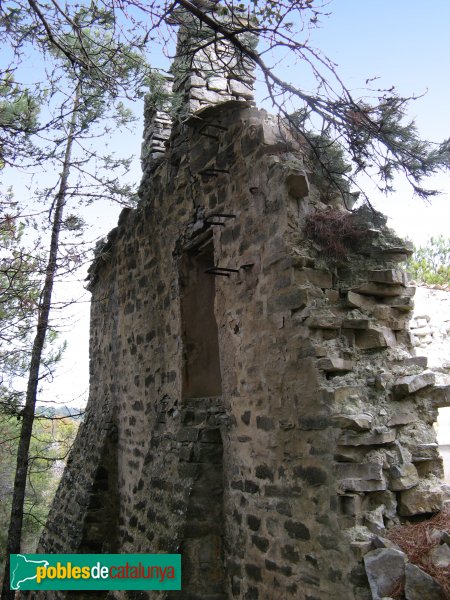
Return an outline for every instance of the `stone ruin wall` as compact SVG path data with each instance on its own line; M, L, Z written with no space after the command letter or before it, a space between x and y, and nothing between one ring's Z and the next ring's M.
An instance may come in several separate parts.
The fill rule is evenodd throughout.
M447 387L437 386L424 358L413 356L408 323L414 292L399 267L411 249L386 228L383 217L362 208L350 218L365 234L356 238L347 260L335 263L305 233L306 218L328 208L304 170L302 149L275 118L252 106L252 98L236 95L231 99L206 100L193 116L169 129L167 116L147 105L143 177L138 208L124 211L89 271L92 294L90 357L90 398L85 418L59 488L41 544L41 550L55 552L181 552L183 557L183 592L110 593L108 598L179 598L204 600L341 599L368 600L372 597L361 557L383 545L386 528L405 517L437 512L443 505L442 467L433 427L438 407L449 403ZM183 87L189 100L192 90L208 90L192 77ZM45 598L61 597L65 594L47 593Z

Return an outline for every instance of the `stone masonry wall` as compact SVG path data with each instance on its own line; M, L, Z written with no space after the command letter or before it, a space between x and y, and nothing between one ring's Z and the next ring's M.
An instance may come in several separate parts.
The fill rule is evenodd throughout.
M436 512L443 502L439 482L442 470L432 426L439 392L433 388L434 375L424 370L426 361L410 356L406 326L414 292L395 265L410 250L384 226L381 218L361 209L353 218L365 232L343 266L330 264L318 245L305 237L303 226L306 215L326 207L310 193L300 155L293 141L283 138L274 120L263 111L230 104L211 108L183 125L183 153L173 132L166 160L159 166L136 211L125 211L92 269L91 397L87 416L64 477L43 542L45 550L72 551L89 546L109 550L111 536L89 538L89 528L81 524L94 520L99 501L94 482L107 448L108 462L115 461L117 521L116 547L119 552L183 552L186 578L192 589L192 598L370 598L360 557L373 546L374 538L402 516ZM183 256L212 243L214 252L213 274L215 291L214 310L217 326L222 395L214 398L183 398L185 356L181 308ZM205 125L219 132L215 137L204 137ZM211 589L201 589L204 581L211 581Z
M355 232L344 258L329 257L318 239L306 234L305 222L348 214L336 198L329 207L308 180L300 147L274 117L238 98L202 109L173 125L163 156L145 171L137 209L123 211L118 226L98 250L88 283L92 291L90 393L87 416L79 433L41 541L43 552L182 552L184 589L180 592L110 593L108 598L181 598L189 600L368 599L372 598L361 557L384 543L385 529L401 519L436 512L442 507L442 468L433 427L438 407L449 403L447 387L435 386L435 375L426 369L426 358L411 356L411 338L407 327L414 294L398 265L412 250L386 228L383 216L363 208L348 216ZM36 597L59 598L65 594L50 593Z

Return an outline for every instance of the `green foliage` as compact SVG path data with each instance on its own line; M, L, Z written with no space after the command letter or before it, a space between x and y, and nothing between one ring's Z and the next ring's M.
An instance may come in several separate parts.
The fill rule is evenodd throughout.
M24 552L33 552L49 510L57 486L61 476L66 457L75 437L80 422L70 417L45 418L41 417L35 420L30 450L30 466L24 511L25 513L22 539ZM20 419L0 414L0 569L3 569L3 563L11 504L12 491L13 487L18 439L20 434Z
M413 254L407 263L406 268L411 278L419 283L443 285L450 285L450 238L446 238L442 235L435 237L430 237L426 245L415 249Z
M7 72L0 73L0 169L4 167L6 160L14 159L20 145L25 143L30 135L35 131L37 124L37 118L39 110L40 100L37 96L33 96L28 89L22 89L15 83L11 74Z
M24 241L24 231L33 223L28 219L21 219L17 211L17 203L13 201L12 196L7 196L0 204L0 243L2 250L0 261L0 413L14 415L18 413L23 399L24 379L28 372L30 361L32 342L41 294L44 265L44 257L41 249L37 243L28 248ZM49 374L60 360L66 344L59 344L58 335L51 327L46 342L43 362L46 370L43 377Z
M355 166L355 175L372 167L376 168L380 181L379 188L385 192L393 192L394 175L400 172L405 174L415 193L424 199L436 195L437 191L425 189L421 183L424 178L439 171L450 169L450 138L439 145L425 141L420 138L416 124L413 120L405 122L408 100L399 96L394 92L381 96L377 105L370 105L362 101L346 108L346 113L341 115L347 131L343 137L347 144L351 159ZM377 144L383 144L385 151L383 156L379 156Z
M33 255L24 248L22 240L25 225L17 219L13 213L7 212L7 208L14 208L13 204L7 203L0 207L0 240L3 250L0 260L0 370L1 374L0 387L0 410L9 414L15 413L22 399L22 392L16 388L17 381L26 374L28 368L31 343L31 333L34 327L40 293L40 264L38 256Z

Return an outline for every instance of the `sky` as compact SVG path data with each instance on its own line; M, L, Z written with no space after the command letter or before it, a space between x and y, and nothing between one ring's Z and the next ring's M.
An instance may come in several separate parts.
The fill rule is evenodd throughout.
M411 103L408 116L416 120L422 138L437 142L450 137L450 81L446 74L446 66L450 52L450 37L447 32L450 21L450 3L446 0L436 0L428 4L417 0L364 0L336 0L328 5L331 13L317 33L317 46L324 50L339 66L339 71L349 88L362 88L366 79L370 77L380 77L378 84L388 87L394 84L401 96L425 95ZM389 223L403 236L407 236L417 244L424 244L430 235L442 234L450 236L449 224L450 210L450 176L439 175L429 180L429 185L443 191L442 196L434 199L431 205L413 197L410 189L404 181L398 180L396 193L386 197L372 193L371 199L375 206L390 217Z
M436 0L427 4L420 0L333 0L325 8L330 15L322 18L320 27L311 33L310 43L320 49L337 64L337 70L349 89L358 97L358 89L362 92L367 78L378 77L377 83L381 88L395 85L400 95L424 95L411 104L408 116L415 119L422 137L437 142L450 136L450 80L447 75L450 52L450 37L447 32L450 21L450 1ZM399 179L396 183L397 191L386 198L366 184L372 204L389 216L389 224L400 234L413 240L416 245L424 244L429 236L442 234L450 237L449 225L450 205L449 200L450 176L439 175L426 182L444 192L429 204L413 196L409 185ZM59 291L59 299L70 296L78 297L81 301L67 318L63 334L68 342L68 348L52 385L44 390L42 399L56 400L64 404L83 405L87 397L88 377L89 297L78 282L72 282ZM108 210L90 207L85 219L93 224L89 233L92 239L106 234L116 224L120 208L111 206ZM142 121L138 121L129 134L120 138L120 145L136 155L132 176L138 181L140 177L139 156L142 132ZM299 86L307 87L310 82L302 64L292 64L288 57L286 66L278 65L276 73ZM159 49L154 48L152 54L159 66L168 66ZM260 105L264 94L259 84L256 95ZM135 108L136 115L142 114L142 103ZM263 107L270 110L270 105L264 101Z

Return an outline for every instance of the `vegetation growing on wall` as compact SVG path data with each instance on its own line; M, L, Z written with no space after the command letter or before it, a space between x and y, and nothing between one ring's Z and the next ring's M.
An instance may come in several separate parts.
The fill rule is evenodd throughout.
M354 249L359 239L364 235L364 231L356 223L351 213L330 208L326 210L319 210L306 216L305 221L304 233L308 239L316 243L328 258L341 261L346 259L351 249Z

